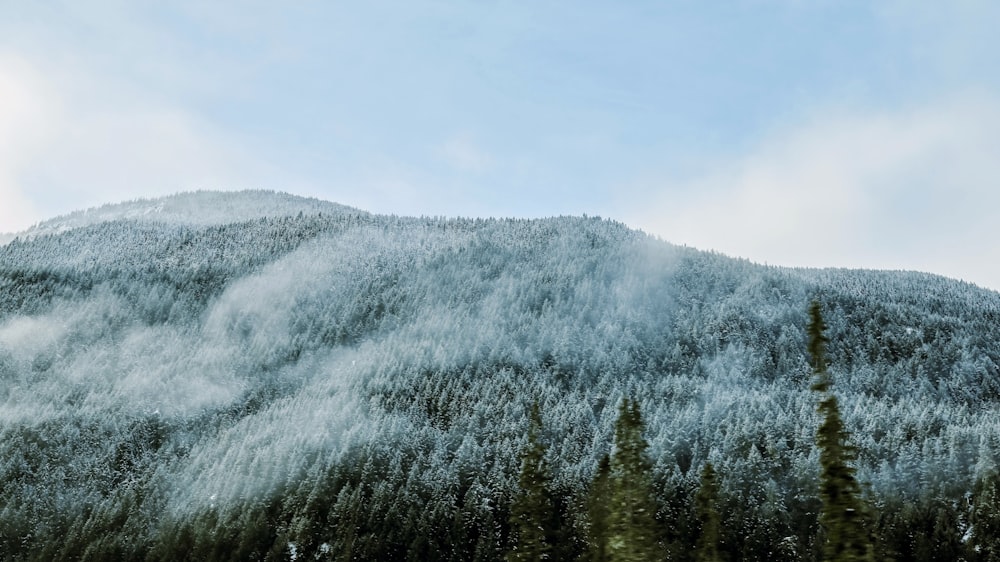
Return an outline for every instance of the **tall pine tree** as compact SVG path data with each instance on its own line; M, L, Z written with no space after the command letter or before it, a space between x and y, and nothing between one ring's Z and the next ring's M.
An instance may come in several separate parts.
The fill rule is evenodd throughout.
M706 462L701 474L699 489L695 496L695 510L701 526L701 530L696 546L695 561L700 562L721 562L722 558L719 550L721 521L717 508L719 489L716 473L713 466L710 462Z
M635 561L662 560L663 554L657 540L657 524L655 518L655 504L653 500L652 465L647 453L648 443L643 436L644 427L638 403L632 400L623 399L615 429L615 450L610 462L610 492L611 502L608 515L607 544L609 559L613 561Z
M866 510L861 498L861 491L851 463L855 458L855 449L848 443L849 435L841 419L837 397L831 392L832 378L828 371L825 351L828 340L824 333L826 326L823 320L819 302L813 301L810 307L810 322L808 328L809 348L815 380L812 389L822 395L817 409L823 420L817 431L817 445L820 450L820 493L822 508L819 519L825 537L823 544L823 560L830 562L872 561L872 542L866 527Z
M971 516L972 536L972 546L979 555L981 560L992 562L1000 561L1000 474L993 468L978 478L974 490Z
M528 442L521 454L521 470L519 480L520 492L511 505L510 522L514 542L506 557L507 561L534 561L551 559L553 550L553 541L557 534L557 518L552 495L551 482L552 477L550 468L545 460L545 449L541 438L542 426L539 406L536 401L532 407L529 417Z
M583 560L590 562L607 562L611 560L608 545L608 529L610 514L612 484L611 479L611 464L610 457L605 453L599 462L596 474L592 483L587 507L590 522L589 533L589 548Z

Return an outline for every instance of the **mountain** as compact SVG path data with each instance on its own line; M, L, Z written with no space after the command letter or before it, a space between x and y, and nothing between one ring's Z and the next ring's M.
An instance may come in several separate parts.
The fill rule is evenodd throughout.
M975 528L977 497L993 477L1000 445L1000 294L950 279L914 272L790 269L765 266L673 245L601 218L441 219L380 216L325 202L266 192L201 192L100 208L43 223L0 248L0 552L2 559L501 559L509 541L507 521L532 403L537 400L571 547L581 550L587 525L583 503L600 457L611 450L617 406L624 397L637 400L646 424L664 542L682 554L693 539L692 499L701 466L710 460L719 474L725 539L733 560L812 559L817 551L817 420L804 335L809 301L820 300L827 320L830 368L847 427L857 448L857 472L878 512L875 520L881 552L905 559L941 560L984 551Z

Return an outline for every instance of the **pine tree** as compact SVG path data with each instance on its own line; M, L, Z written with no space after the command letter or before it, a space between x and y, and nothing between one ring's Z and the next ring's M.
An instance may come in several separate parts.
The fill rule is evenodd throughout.
M810 305L809 346L815 380L811 390L821 393L822 397L817 409L824 419L817 431L817 445L820 450L821 473L820 478L820 496L823 504L819 519L825 538L823 545L823 560L833 562L872 561L872 542L865 526L866 511L862 501L860 487L855 477L855 470L850 464L855 458L855 449L848 444L849 436L841 418L837 398L831 391L832 379L827 369L825 347L828 340L824 334L826 327L822 317L820 304L816 300Z
M589 548L584 559L588 562L607 562L611 561L608 545L608 529L610 513L611 497L611 468L610 457L605 453L599 462L596 474L592 483L588 503L588 513L590 522L589 535Z
M610 463L611 501L608 518L608 552L612 561L635 561L658 560L662 558L656 535L655 508L651 475L652 464L647 455L648 443L642 435L644 426L637 402L625 399L622 403L615 429L615 450Z
M982 560L991 562L1000 561L1000 475L993 469L978 478L974 490L971 518L972 532L972 546L979 554Z
M719 551L720 535L720 516L716 508L718 500L719 490L716 473L713 466L710 462L706 462L701 474L699 490L695 496L695 505L696 513L701 525L701 531L697 543L695 561L700 562L720 562L722 558Z
M505 557L508 561L521 560L535 561L550 559L552 554L553 546L551 542L557 531L554 527L556 519L551 489L551 471L545 460L545 448L541 439L542 426L539 405L535 401L529 417L528 442L521 454L521 470L519 480L520 492L511 505L510 522L515 543Z

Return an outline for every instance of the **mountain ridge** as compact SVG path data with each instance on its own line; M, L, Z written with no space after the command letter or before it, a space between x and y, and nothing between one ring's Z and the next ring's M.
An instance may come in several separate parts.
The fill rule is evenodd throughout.
M278 191L261 189L230 191L206 190L202 189L157 197L139 198L118 203L107 203L43 220L29 228L18 232L0 232L0 246L19 238L28 239L49 234L57 234L69 230L117 220L134 220L203 226L242 222L256 218L292 216L300 212L308 214L329 213L371 214L369 212L330 201ZM779 268L791 271L815 272L828 271L858 272L865 271L924 275L940 277L989 291L1000 292L973 282L919 270L840 267L813 267L770 265L719 252L709 251L733 259L744 259L756 265ZM228 205L223 212L210 208L213 203ZM438 218L422 216L418 219ZM466 217L454 217L460 220Z
M207 226L246 221L255 218L289 216L302 212L308 214L323 213L360 213L364 212L343 205L318 199L267 190L219 191L207 190L199 190L152 198L140 198L118 203L110 203L72 212L45 220L21 232L1 234L9 241L15 237L30 238L47 234L56 234L73 229L116 220L133 220Z

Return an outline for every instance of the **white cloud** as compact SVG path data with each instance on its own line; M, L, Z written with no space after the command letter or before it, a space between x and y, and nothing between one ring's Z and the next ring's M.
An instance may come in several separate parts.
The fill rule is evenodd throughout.
M631 223L671 241L782 265L864 267L931 271L1000 289L1000 274L994 266L1000 261L1000 222L992 216L1000 201L1000 140L994 132L1000 129L1000 101L988 97L966 96L946 102L897 112L833 113L774 135L740 157L718 162L712 171L689 182L659 181L653 202L631 212Z
M219 189L265 188L274 174L269 164L242 150L240 139L230 138L191 112L159 99L155 93L83 68L72 68L53 59L31 59L11 53L0 54L0 232L22 230L40 219L98 204L202 188Z
M18 164L35 156L36 152L50 134L51 123L50 114L54 108L53 95L43 86L43 80L25 60L9 54L0 53L0 232L18 230L30 225L38 219L38 212L27 195L15 181L19 173Z

